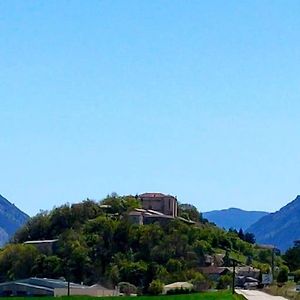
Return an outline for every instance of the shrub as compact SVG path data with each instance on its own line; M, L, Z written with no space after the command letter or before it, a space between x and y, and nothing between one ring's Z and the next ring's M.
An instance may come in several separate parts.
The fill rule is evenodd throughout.
M192 279L193 289L196 291L202 291L206 290L210 288L210 284L206 278L200 273L197 273L194 279Z
M188 294L193 293L193 290L186 288L181 288L183 287L179 288L172 289L168 291L167 290L167 295L171 295L184 294Z
M125 294L126 295L136 294L137 292L137 287L134 285L128 282L122 282L118 284L120 292Z
M284 266L282 266L279 271L277 278L277 282L280 283L284 283L288 281L288 275L289 271L288 267Z
M157 280L153 280L150 284L148 290L149 294L154 295L158 295L162 293L164 285L160 280L156 279Z
M219 289L227 289L227 287L231 285L232 281L232 277L229 275L224 275L222 276L221 276L219 280L216 288Z

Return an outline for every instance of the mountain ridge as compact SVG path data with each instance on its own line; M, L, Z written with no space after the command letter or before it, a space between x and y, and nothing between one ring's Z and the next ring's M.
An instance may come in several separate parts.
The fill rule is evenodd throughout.
M4 197L0 194L0 246L3 246L16 231L23 225L24 225L29 218L29 216L17 207Z
M220 227L227 229L227 230L231 228L239 230L240 229L246 230L248 228L253 224L263 217L270 213L263 211L251 211L245 210L238 208L232 207L227 209L215 210L203 213L203 217L214 223Z
M300 194L295 199L287 204L277 211L266 216L262 218L253 224L248 228L248 231L254 233L256 237L257 242L264 244L271 244L284 251L288 248L292 246L294 241L300 238Z

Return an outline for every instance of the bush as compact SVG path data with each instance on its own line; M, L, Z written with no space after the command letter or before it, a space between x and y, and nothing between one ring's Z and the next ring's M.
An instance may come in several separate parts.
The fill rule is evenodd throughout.
M200 273L197 273L194 279L192 279L193 289L196 291L201 291L208 290L210 288L210 284L206 278Z
M232 277L229 275L224 275L222 276L221 276L219 280L216 288L220 290L221 289L228 289L226 288L232 284Z
M137 287L134 285L128 282L122 282L118 284L118 285L120 292L120 293L124 293L126 295L136 294L137 292Z
M277 278L277 282L280 283L284 283L288 281L288 275L289 271L288 267L284 266L282 266L279 271Z
M300 269L298 270L297 270L293 272L292 273L293 277L294 275L294 280L295 282L299 282L300 280Z
M182 288L182 287L180 288L172 289L168 291L167 290L167 295L171 295L184 294L189 294L194 292L193 290L186 288Z
M156 279L157 280L153 280L150 284L148 290L149 294L154 295L158 295L162 293L164 285L160 280Z

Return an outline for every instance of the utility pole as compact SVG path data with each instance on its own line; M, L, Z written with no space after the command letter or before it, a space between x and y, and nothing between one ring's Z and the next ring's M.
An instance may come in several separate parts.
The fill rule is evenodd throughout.
M70 296L70 280L68 277L67 291L67 296Z
M275 247L273 244L272 251L272 258L271 263L272 279L272 284L274 280L274 273L275 265L274 267L275 261Z
M235 294L235 274L236 268L235 270L237 262L235 259L232 259L233 267L232 282L232 294Z

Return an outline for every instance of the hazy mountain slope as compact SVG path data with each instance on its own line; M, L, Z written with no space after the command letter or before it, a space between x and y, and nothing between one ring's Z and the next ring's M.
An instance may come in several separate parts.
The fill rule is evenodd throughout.
M256 237L257 242L264 244L272 244L283 251L293 245L294 240L300 239L300 196L297 196L296 199L285 206L278 211L274 213L267 215L251 226L249 227L248 231L254 233Z
M16 207L16 206L0 195L0 246L1 246L6 242L7 242L10 237L28 220L29 216Z
M267 212L257 211L247 211L236 208L228 208L230 209L217 210L203 213L204 218L208 219L210 222L214 222L217 225L222 228L222 227L226 229L233 228L238 230L241 228L245 230L260 219L268 214Z

